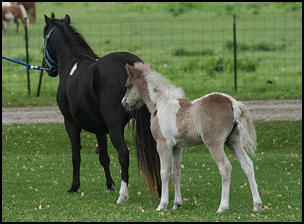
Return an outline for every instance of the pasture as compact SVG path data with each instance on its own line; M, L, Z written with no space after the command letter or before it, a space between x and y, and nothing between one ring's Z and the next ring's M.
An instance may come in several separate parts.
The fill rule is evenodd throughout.
M194 99L212 91L218 91L225 92L240 100L257 99L293 99L302 97L302 22L301 5L296 3L249 3L156 3L70 3L58 2L54 3L40 2L37 5L37 23L31 25L29 32L29 48L30 64L40 64L42 60L43 46L42 32L44 25L44 14L50 16L51 12L55 12L56 17L63 18L65 14L70 14L72 23L91 45L94 51L100 56L115 51L129 51L136 54L146 62L151 62L156 70L171 80L174 84L183 88L190 99ZM58 78L51 78L44 73L40 98L35 97L39 78L40 71L31 71L31 96L27 96L26 68L3 60L2 79L3 106L48 105L56 105L55 100ZM2 55L25 62L24 30L20 28L21 34L16 36L12 25L7 35L2 35ZM233 48L231 44L233 39L233 21L232 17L233 13L237 14L238 72L238 91L234 92L233 71ZM112 17L119 12L119 16Z
M81 185L78 192L72 194L66 193L71 183L72 167L70 142L63 124L26 124L2 125L2 218L3 222L16 221L197 221L252 221L298 222L302 221L302 121L281 121L269 122L255 121L258 143L256 157L252 157L259 191L263 203L261 212L254 213L248 180L230 150L224 149L232 165L229 211L219 214L215 214L220 201L221 181L218 169L205 146L192 147L183 151L181 186L183 204L181 210L173 211L174 185L170 184L170 199L167 209L160 213L155 210L159 202L150 195L148 188L138 176L136 154L130 127L125 130L125 139L130 152L129 185L130 198L128 204L116 205L120 185L120 167L115 149L108 138L109 155L111 159L110 167L117 193L107 193L104 172L95 153L97 141L94 135L84 131L81 133L82 141L82 158L80 176ZM302 99L302 3L145 3L137 2L129 3L121 2L109 3L81 2L37 2L37 23L31 25L29 33L30 64L40 64L43 56L43 40L44 14L50 16L51 12L62 18L69 13L72 23L84 37L99 56L115 51L129 51L136 54L146 62L152 63L155 70L167 77L173 84L184 89L187 98L193 99L214 91L225 92L239 100L262 99ZM44 73L40 97L35 97L40 72L31 70L31 95L27 96L26 75L25 67L2 61L2 107L56 105L56 92L59 80L48 76ZM9 27L8 35L2 35L2 55L25 62L24 31L20 25L20 35L14 35L15 25ZM233 51L232 14L237 14L238 68L238 92L233 90Z
M225 150L232 165L230 200L230 209L222 214L216 214L220 199L221 183L219 172L206 147L200 146L190 148L183 153L181 186L183 202L182 209L175 211L171 210L173 205L174 191L173 184L170 184L170 201L166 210L160 213L155 210L159 202L152 199L147 187L138 179L136 156L130 128L126 132L126 142L130 152L130 178L129 182L130 199L127 204L117 205L118 192L114 193L106 193L106 189L104 172L95 153L96 141L95 136L86 132L82 132L82 142L81 185L78 192L70 194L66 192L70 185L72 170L71 153L69 140L62 124L9 125L3 126L2 139L2 221L264 221L302 221L302 121L287 121L263 122L257 121L256 125L258 144L256 155L253 159L256 178L263 204L263 209L257 213L252 212L253 205L248 181L235 158L228 149ZM118 190L120 185L120 166L118 162L116 150L109 143L109 153L111 160L111 171Z

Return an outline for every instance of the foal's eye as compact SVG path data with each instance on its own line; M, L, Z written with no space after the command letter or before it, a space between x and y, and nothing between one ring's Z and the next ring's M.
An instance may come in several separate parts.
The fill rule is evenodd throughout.
M127 89L131 89L132 88L132 84L125 84L125 86Z

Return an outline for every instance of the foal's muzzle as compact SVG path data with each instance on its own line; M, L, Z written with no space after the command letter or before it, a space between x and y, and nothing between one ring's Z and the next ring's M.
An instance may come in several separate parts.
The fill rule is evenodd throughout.
M121 102L121 104L126 110L131 111L131 110L130 106L125 98L123 98Z

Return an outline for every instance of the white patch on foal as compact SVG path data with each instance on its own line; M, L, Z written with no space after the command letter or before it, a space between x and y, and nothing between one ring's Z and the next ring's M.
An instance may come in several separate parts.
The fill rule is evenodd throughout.
M179 135L176 123L176 115L180 108L179 101L176 99L184 98L184 93L182 89L176 87L170 83L167 79L163 77L155 71L152 70L145 74L145 78L146 80L150 98L152 102L156 104L157 114L158 119L160 128L162 135L166 138L167 144L172 146L176 144L176 137Z
M126 203L128 201L129 197L129 193L127 183L122 180L121 183L121 187L119 193L120 195L117 201L117 205L118 204Z
M74 73L77 68L77 63L78 65L77 61L72 68L70 74L71 75Z

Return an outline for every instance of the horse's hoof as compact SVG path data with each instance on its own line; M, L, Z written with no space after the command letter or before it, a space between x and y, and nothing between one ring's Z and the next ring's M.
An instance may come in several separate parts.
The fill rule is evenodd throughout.
M109 187L108 185L107 188L106 192L116 192L115 186L113 182L112 185Z
M71 193L76 192L78 191L79 187L80 186L73 186L72 184L72 186L67 192Z
M116 192L115 188L107 188L106 192L108 193L115 192Z
M128 202L128 197L122 197L120 196L117 201L117 204L123 204Z

